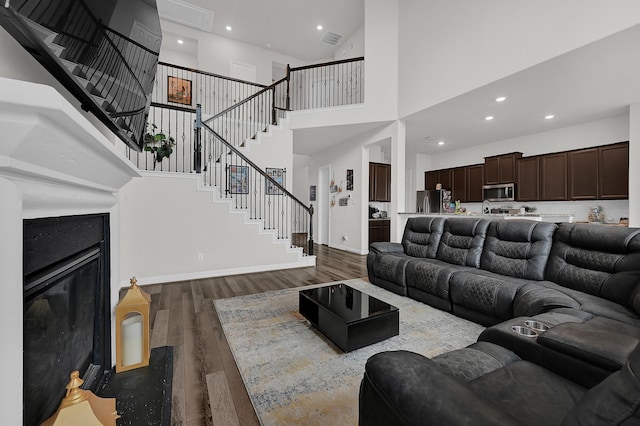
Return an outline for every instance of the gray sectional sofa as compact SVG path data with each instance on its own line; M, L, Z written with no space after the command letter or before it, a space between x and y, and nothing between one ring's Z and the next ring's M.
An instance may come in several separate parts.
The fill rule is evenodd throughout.
M453 314L487 326L474 345L429 359L417 354L402 351L377 354L368 360L360 391L360 425L395 424L621 424L640 424L640 229L584 224L556 224L519 220L495 220L468 218L419 217L408 219L401 243L372 243L367 259L368 275L371 283Z
M481 324L488 326L519 316L532 316L553 310L563 309L583 318L601 316L640 327L640 230L584 224L556 224L523 220L494 220L467 218L418 217L408 219L401 243L372 243L367 259L368 276L371 283Z

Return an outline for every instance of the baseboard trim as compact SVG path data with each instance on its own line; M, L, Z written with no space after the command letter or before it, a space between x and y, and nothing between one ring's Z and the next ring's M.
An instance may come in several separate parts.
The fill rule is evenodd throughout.
M248 267L214 270L189 273L146 277L136 277L138 285L146 285L182 281L217 277L243 274L259 272L265 272L282 269L289 269L314 266L315 268L316 262L316 256L304 256L299 262L282 264L260 265ZM120 287L125 288L130 286L129 279L120 281Z
M337 246L329 243L328 247L335 249L344 251L360 255L366 255L368 254L368 250L364 251L342 246Z

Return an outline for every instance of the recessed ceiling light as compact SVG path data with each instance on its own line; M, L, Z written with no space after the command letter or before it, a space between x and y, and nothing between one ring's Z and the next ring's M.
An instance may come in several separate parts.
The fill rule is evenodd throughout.
M224 28L228 31L231 31L232 29L232 27L228 25Z
M495 99L497 103L498 102L502 102L506 100L506 97L505 96L501 96L499 97L498 97Z
M184 44L184 41L182 39L178 39L177 42L179 44Z
M316 27L318 31L319 29L319 31L323 29L323 26L321 25L316 25L318 26Z
M548 114L550 115L546 115L544 118L548 120L552 119L556 116L552 114Z
M494 116L486 116L485 119L487 121L493 120L494 118Z
M438 145L443 145L446 143L444 141L440 141L439 140Z

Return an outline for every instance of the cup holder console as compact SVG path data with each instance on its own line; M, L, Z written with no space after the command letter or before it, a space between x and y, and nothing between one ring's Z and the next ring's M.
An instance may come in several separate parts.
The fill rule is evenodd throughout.
M518 334L522 335L526 337L537 337L538 333L535 331L527 327L523 326L516 325L511 327L512 331L513 331Z
M546 324L533 320L526 320L525 322L524 320L524 325L529 328L538 332L543 332L549 329L550 327Z

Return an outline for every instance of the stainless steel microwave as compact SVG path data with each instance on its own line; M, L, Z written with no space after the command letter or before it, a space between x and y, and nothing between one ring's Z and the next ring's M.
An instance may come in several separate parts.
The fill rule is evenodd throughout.
M507 184L485 185L483 187L483 199L487 201L515 201L515 183L509 183Z

